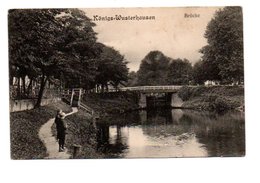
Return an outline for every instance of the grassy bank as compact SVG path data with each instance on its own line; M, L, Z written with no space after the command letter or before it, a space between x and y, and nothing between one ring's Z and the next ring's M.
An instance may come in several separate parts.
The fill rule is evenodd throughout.
M83 102L100 114L101 117L115 114L123 113L127 111L133 110L138 108L138 94L134 92L116 92L118 93L113 93L95 94L95 93L84 96Z
M178 94L180 98L184 101L183 107L186 108L214 111L222 112L222 111L238 109L243 109L244 107L244 88L239 86L213 86L209 87L203 86L199 86L197 87L184 87L179 90Z
M67 147L69 154L73 154L73 151L74 145L80 145L81 149L75 158L79 159L94 158L102 158L104 154L98 153L96 151L97 144L96 139L96 129L95 129L90 116L84 111L80 109L79 109L78 113L76 113L65 118L65 119L67 123L68 127L65 146ZM52 126L52 130L53 134L56 134L56 129L55 124Z
M44 145L38 137L38 133L41 126L48 120L56 115L56 110L61 109L68 113L71 110L69 106L65 105L63 102L54 103L40 108L26 111L16 112L10 113L10 129L11 135L10 133L11 139L11 159L41 159L47 156L46 149Z

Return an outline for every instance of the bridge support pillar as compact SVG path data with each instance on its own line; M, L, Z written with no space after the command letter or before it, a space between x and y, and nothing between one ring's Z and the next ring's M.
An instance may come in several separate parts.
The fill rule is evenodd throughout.
M146 108L147 107L146 94L144 93L140 93L139 106L141 108Z
M177 93L172 93L171 100L171 107L179 108L182 107L183 103L182 99L179 97Z
M145 110L140 110L140 112L139 112L141 124L143 124L147 122L147 111Z

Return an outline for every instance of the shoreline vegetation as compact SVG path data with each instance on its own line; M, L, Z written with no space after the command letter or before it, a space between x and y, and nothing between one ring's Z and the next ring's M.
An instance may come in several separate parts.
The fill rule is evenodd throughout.
M179 90L178 94L180 98L184 101L182 108L185 108L197 110L203 110L207 111L224 112L229 110L233 110L244 111L244 87L242 86L208 86L210 87L202 86L192 88L190 87L184 87Z

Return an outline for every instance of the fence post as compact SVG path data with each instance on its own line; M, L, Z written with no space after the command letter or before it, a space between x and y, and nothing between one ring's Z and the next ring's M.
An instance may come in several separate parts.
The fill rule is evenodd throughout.
M70 99L70 104L72 107L74 93L74 89L72 89L71 100Z
M76 144L73 144L73 158L76 158L78 155L81 149L81 146Z
M79 91L78 104L79 107L80 105L81 97L82 93L82 89L80 87Z

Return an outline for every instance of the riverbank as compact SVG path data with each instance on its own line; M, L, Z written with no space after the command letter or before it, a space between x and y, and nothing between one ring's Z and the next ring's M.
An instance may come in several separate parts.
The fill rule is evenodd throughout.
M184 102L182 106L184 108L186 108L198 110L203 110L212 111L223 112L229 110L238 110L243 111L244 109L244 88L240 86L212 86L208 87L204 86L200 86L196 87L184 87L179 90L178 94L179 96Z
M139 99L138 98L138 94L134 92L117 92L113 93L109 93L99 94L94 93L90 94L84 96L83 102L87 104L90 107L96 112L99 113L100 117L105 117L111 115L117 114L121 114L125 112L135 110L139 108L138 103Z
M11 159L41 159L47 156L45 147L41 140L39 139L38 134L40 128L48 119L53 118L56 114L57 109L61 109L66 112L68 112L72 109L67 105L62 102L58 102L35 109L24 111L10 113L10 120L11 154Z

